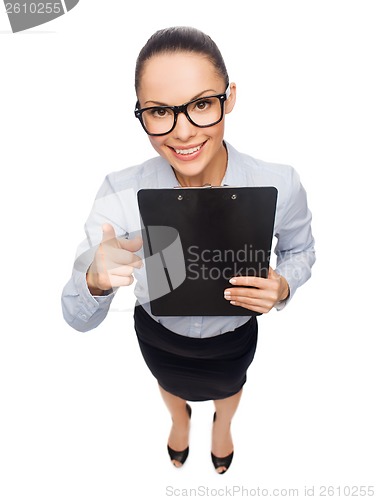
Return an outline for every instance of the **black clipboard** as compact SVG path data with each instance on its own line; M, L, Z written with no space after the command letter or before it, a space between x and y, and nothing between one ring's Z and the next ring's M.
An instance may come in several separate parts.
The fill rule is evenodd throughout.
M278 192L276 188L271 186L255 187L224 187L180 188L158 188L142 189L138 191L138 200L141 222L145 262L151 309L152 314L158 316L240 316L259 315L259 313L231 305L224 297L224 289L231 287L229 279L234 276L257 276L266 278L268 274Z

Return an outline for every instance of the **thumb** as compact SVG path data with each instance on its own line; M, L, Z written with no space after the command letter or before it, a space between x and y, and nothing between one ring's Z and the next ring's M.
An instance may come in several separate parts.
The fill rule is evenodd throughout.
M102 237L102 243L105 242L107 242L111 240L116 239L116 236L115 231L112 225L108 223L106 223L102 225L103 236Z
M274 279L278 277L279 277L278 273L276 273L276 271L272 269L273 268L269 266L269 270L268 277L270 279Z
M277 279L281 277L281 275L277 273L278 272L273 269L273 268L269 266L269 273L268 278L273 279Z

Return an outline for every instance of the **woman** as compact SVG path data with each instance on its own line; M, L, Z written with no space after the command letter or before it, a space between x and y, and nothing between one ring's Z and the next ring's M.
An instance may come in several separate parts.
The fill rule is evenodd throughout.
M136 277L135 293L139 302L135 309L135 328L143 357L159 384L160 391L172 418L172 426L168 441L168 452L174 465L180 467L188 457L191 408L187 401L213 400L215 407L213 422L211 458L217 473L224 473L230 466L234 451L230 426L240 400L247 370L253 359L257 341L257 320L255 315L236 315L236 308L242 308L265 314L273 308L282 309L300 286L310 277L310 271L315 259L314 244L310 226L311 214L307 207L305 192L294 169L288 166L264 163L238 152L224 140L225 115L232 111L236 98L236 84L229 81L224 61L215 43L207 35L193 28L177 27L157 31L141 50L136 65L135 86L138 99L135 114L159 156L140 165L109 174L100 189L86 225L87 238L80 247L72 275L63 292L62 301L64 317L70 325L80 331L86 331L96 327L105 317L118 287L130 285ZM137 196L138 189L151 187L202 186L206 184L256 186L271 185L279 189L275 224L277 269L270 269L268 278L238 277L225 292L224 299L234 306L234 316L214 317L156 317L151 314L145 272L142 263L142 240L138 237L128 238L140 230Z

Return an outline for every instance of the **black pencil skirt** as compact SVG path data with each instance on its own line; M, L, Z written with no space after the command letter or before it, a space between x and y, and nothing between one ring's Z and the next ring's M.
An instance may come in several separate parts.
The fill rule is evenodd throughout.
M256 316L252 317L247 323L232 331L208 338L192 338L177 334L157 322L144 310L142 306L137 305L134 313L135 329L142 354L147 365L161 387L170 393L190 401L201 401L223 399L231 396L240 391L246 381L247 371L254 357L257 343L258 326Z

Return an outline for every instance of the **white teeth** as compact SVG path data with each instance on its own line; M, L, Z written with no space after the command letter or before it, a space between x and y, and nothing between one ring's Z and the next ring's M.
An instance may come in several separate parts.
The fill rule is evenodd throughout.
M180 154L185 155L191 154L198 151L202 146L203 145L200 145L194 148L184 149L178 149L174 148L176 152L176 153Z

